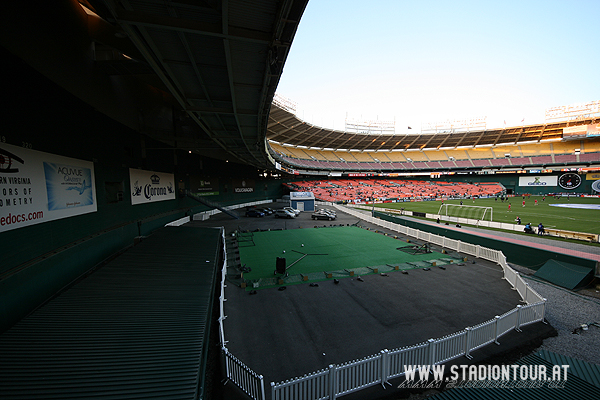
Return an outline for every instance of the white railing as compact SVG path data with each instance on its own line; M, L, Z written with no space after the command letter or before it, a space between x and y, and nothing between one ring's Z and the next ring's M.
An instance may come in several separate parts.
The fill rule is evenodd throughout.
M186 216L179 219L166 224L164 225L167 226L180 226L190 221L190 216Z
M265 393L263 376L256 373L227 350L223 322L226 318L224 307L226 282L227 266L227 249L225 235L225 230L221 228L222 241L223 245L223 263L221 271L221 279L219 299L219 305L220 313L218 321L219 323L219 331L220 343L225 360L226 374L227 379L234 383L254 400L265 400Z
M382 363L383 357L381 353L376 355L366 357L362 359L345 363L335 367L336 371L334 385L335 395L343 395L348 394L373 385L382 382L383 377L385 372L382 367Z
M496 333L495 324L497 320L491 320L486 322L479 324L469 329L468 340L468 352L472 351L491 343L495 341L496 337L495 335Z
M471 358L471 352L491 343L499 344L498 339L513 329L519 331L519 327L543 320L544 302L523 306L519 305L514 309L489 321L439 339L430 339L426 342L392 351L384 350L377 354L358 360L339 365L330 365L328 369L319 371L279 383L271 383L271 400L281 400L305 399L310 400L332 399L378 384L386 385L390 379L405 375L407 366L438 365L462 356Z
M422 343L405 347L395 350L389 352L388 371L388 379L399 377L405 375L405 366L410 365L427 365L429 362L429 350L430 342L424 342Z
M221 271L221 278L219 299L219 303L220 313L218 321L219 321L219 325L220 345L224 348L226 344L224 333L223 322L226 318L224 309L225 295L226 280L227 268L227 255L226 246L225 231L222 227L222 231L223 255L223 263Z
M260 200L256 201L226 206L223 206L222 208L230 211L232 210L259 205L271 203L274 202L271 200ZM210 216L218 214L222 212L220 209L213 209L194 214L192 217L193 220L205 220L211 217Z
M229 352L226 347L223 347L223 351L225 359L227 378L233 382L254 400L265 400L264 380L262 375L257 374Z
M497 333L498 337L499 337L514 329L517 325L517 320L519 315L518 312L519 308L515 308L502 315L499 319L497 325Z
M422 231L368 216L355 210L344 208L344 211L376 225L456 251L498 263L504 269L504 277L514 289L518 291L525 305L519 305L514 309L491 320L438 339L430 339L426 342L393 350L383 350L379 353L339 365L330 365L329 368L277 383L271 383L271 400L290 400L295 399L312 400L333 399L377 384L386 385L390 379L402 376L406 373L406 366L440 364L464 356L471 359L470 352L493 342L498 343L499 338L513 329L519 331L522 326L544 320L545 308L545 300L526 283L506 262L506 258L501 252ZM265 400L265 393L263 376L256 373L228 351L223 328L226 279L227 257L224 229L222 234L224 257L221 278L219 333L225 361L227 377L254 400Z
M440 364L458 357L464 354L465 348L465 339L467 335L467 331L466 330L449 335L437 340L435 345L437 350L434 354L434 360L432 364Z
M277 384L277 391L272 388L276 384L271 382L272 390L272 395L271 400L299 399L308 400L318 400L331 398L332 395L335 395L333 386L335 371L331 365L330 368L321 370L301 377L288 380Z
M439 236L369 216L356 210L334 205L334 207L373 224L456 251L495 262L503 268L504 278L520 295L525 305L520 305L502 315L473 327L468 327L464 330L438 339L430 339L426 342L390 351L384 350L377 354L338 366L332 365L327 369L279 383L271 383L272 400L304 399L311 400L332 399L377 384L389 384L388 380L405 374L406 365L433 365L440 364L462 356L472 358L469 353L491 343L499 344L498 339L513 329L520 332L520 327L544 320L546 300L536 292L507 264L505 256L499 251Z

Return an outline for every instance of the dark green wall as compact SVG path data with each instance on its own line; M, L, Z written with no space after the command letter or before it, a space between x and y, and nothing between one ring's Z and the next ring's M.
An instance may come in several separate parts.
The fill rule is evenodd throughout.
M208 209L191 198L179 196L174 200L132 206L130 196L129 167L174 174L176 182L188 190L191 176L218 178L220 195L208 197L210 201L231 204L278 198L282 193L281 181L261 178L257 170L232 162L228 163L179 150L165 149L165 145L108 118L52 82L0 47L0 57L5 68L2 78L3 96L10 100L2 110L3 124L0 142L40 151L93 162L94 166L97 212L56 220L0 233L0 332L6 329L97 264L134 243L135 236L147 234L169 222ZM110 202L106 187L106 183L123 183L123 201ZM255 191L251 193L233 193L234 181L251 180L255 183Z

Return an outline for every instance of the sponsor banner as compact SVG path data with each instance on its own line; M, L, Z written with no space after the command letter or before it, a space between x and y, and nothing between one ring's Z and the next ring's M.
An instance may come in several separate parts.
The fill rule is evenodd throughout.
M94 169L92 162L69 158L2 143L0 147L0 232L45 222L97 211Z
M596 137L600 136L600 124L596 124L598 125L588 125L587 136L588 137Z
M596 173L589 173L585 174L585 179L588 180L600 180L600 172Z
M566 139L576 139L585 138L587 135L587 125L577 125L579 126L575 126L563 128L563 138Z
M519 186L535 187L540 186L557 186L557 176L519 176Z
M254 180L233 180L233 183L234 193L253 193L254 191Z
M172 200L176 198L173 182L174 182L174 176L173 174L133 169L129 168L130 175L131 195L131 199L132 205L144 204L148 203L168 200Z
M587 137L596 137L600 136L600 124L593 125L581 125L570 127L563 128L563 139L567 140L570 139L579 139Z
M217 178L210 178L190 177L190 192L196 195L202 196L215 195L219 195L219 183Z
M290 199L314 199L314 196L312 192L291 192L290 195Z

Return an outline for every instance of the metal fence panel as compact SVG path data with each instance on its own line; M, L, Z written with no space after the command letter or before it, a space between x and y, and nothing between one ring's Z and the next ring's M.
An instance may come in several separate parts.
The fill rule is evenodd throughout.
M223 348L226 363L227 377L254 400L264 400L265 398L263 376L257 374L229 352L226 348Z
M520 310L520 322L519 326L522 326L537 322L544 320L543 319L545 308L545 302L539 302L539 303L522 306Z
M498 333L498 337L503 335L516 327L517 325L518 309L516 308L502 315L498 321L497 331Z
M491 320L483 323L471 328L471 338L468 351L472 351L488 344L495 341L495 320Z
M526 294L527 286L524 280L518 275L517 275L515 283L515 288L518 292L522 299L525 300L526 298Z
M461 331L436 340L435 345L434 364L440 364L461 356L465 354L464 342L465 342L466 331Z
M478 246L477 245L469 244L471 243L460 242L460 247L459 251L473 256L477 256L478 255L478 251L477 250Z
M373 385L382 382L381 370L382 372L381 364L382 358L381 354L370 356L359 360L353 361L336 367L335 391L336 395L344 395Z
M428 343L422 343L413 346L401 348L396 350L393 350L388 353L389 357L389 378L395 378L404 375L405 371L405 366L414 365L424 365L428 364Z
M320 400L329 398L330 394L330 370L324 369L301 377L278 383L271 383L272 391L271 400L294 400L298 399L315 400Z

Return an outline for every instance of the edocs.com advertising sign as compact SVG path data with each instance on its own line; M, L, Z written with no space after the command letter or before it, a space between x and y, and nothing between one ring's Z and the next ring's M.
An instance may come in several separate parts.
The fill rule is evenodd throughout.
M40 223L97 211L94 170L93 163L86 161L55 155L11 145L4 143L0 143L0 232Z

